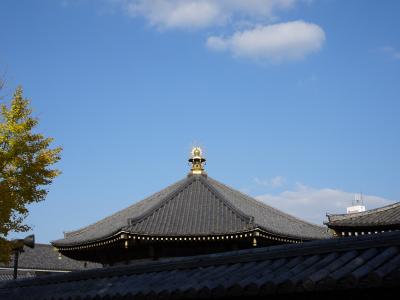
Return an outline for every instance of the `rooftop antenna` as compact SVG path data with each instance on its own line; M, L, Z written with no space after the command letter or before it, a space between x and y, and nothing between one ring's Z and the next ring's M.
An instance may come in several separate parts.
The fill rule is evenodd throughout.
M363 205L363 196L362 191L360 194L356 194L354 195L354 199L353 206L358 205Z

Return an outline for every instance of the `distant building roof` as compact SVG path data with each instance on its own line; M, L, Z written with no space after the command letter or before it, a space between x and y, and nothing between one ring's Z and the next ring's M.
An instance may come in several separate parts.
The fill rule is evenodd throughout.
M106 268L20 280L13 282L0 283L0 299L137 299L145 299L220 298L239 297L246 298L269 295L268 298L274 298L277 293L278 299L287 299L289 294L302 299L338 299L332 296L342 291L342 296L357 295L379 296L384 297L382 290L390 289L388 293L398 293L400 278L400 232L389 232L377 235L321 240L299 244L293 244L222 253L152 262L131 264L127 266Z
M11 269L0 269L0 281L9 280L13 280L13 270ZM35 277L35 276L34 272L26 271L18 271L18 279L23 279L28 278Z
M64 239L53 241L52 244L58 247L73 246L98 241L123 232L131 234L142 234L148 236L200 236L230 234L245 232L258 228L273 235L301 240L321 239L329 236L326 228L309 223L282 212L233 189L203 174L198 175L192 175L133 205L93 224L76 231L66 233Z
M98 267L102 266L99 264L74 260L67 257L59 254L57 250L53 246L46 244L35 244L34 248L25 247L23 252L19 255L18 266L19 270L31 270L54 271L71 271L89 269ZM11 256L11 260L9 264L0 264L0 269L10 268L11 269L13 268L14 258L15 257Z
M331 228L365 228L388 229L400 229L400 202L397 203L374 209L356 213L344 214L327 214L328 220L327 225Z

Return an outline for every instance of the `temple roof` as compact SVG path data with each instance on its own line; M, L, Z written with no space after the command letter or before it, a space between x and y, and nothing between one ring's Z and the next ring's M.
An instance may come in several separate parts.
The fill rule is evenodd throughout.
M137 262L130 265L105 268L0 283L0 299L7 299L223 299L229 299L234 297L246 299L259 299L263 298L274 299L376 299L378 294L385 299L393 298L399 291L400 269L400 232L389 232L384 234L322 240L298 244L291 244L206 255L144 262Z
M19 269L28 270L55 271L72 271L79 270L97 268L102 266L96 263L79 261L71 259L61 254L52 246L48 244L42 244L36 243L34 248L24 247L24 251L20 253L18 261L18 265ZM14 256L12 256L10 261L8 264L0 263L0 269L13 268L14 262Z
M376 227L383 226L381 227L394 226L400 226L400 202L375 209L357 213L345 214L327 214L328 220L326 223L329 227Z
M93 224L73 232L66 233L65 238L52 242L56 247L73 246L98 241L122 232L155 236L200 236L238 233L258 229L278 236L306 240L325 238L329 236L326 228L309 223L275 209L225 185L203 174L199 175L193 174L151 196Z

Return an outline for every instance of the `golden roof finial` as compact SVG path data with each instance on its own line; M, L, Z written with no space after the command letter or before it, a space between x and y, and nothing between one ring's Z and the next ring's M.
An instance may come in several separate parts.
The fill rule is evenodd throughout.
M204 164L206 160L206 159L202 157L202 149L199 147L193 147L191 152L191 156L189 160L189 161L192 165L191 170L191 174L204 174Z

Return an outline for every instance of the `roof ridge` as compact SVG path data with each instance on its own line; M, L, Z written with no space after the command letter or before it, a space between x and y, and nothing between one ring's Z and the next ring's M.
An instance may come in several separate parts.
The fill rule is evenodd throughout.
M124 227L120 229L122 230L127 227L138 223L144 220L150 216L156 211L162 207L166 204L190 185L194 182L194 178L192 177L187 177L182 183L181 185L180 185L172 191L163 199L155 205L149 209L141 215L134 218L132 218L128 219L128 224Z
M250 201L259 206L266 207L273 210L275 212L292 220L299 221L307 224L313 226L325 229L325 227L305 220L301 218L294 216L274 207L259 200L253 197L231 187L214 179L215 178L209 178L218 184L230 190L230 191L239 195L246 200Z
M332 220L332 222L342 220L346 220L353 219L360 216L364 216L379 212L385 211L391 209L395 207L400 206L400 202L396 202L385 206L372 209L362 212L353 213L349 214L327 214L327 216L329 220L329 222L331 222L330 217L339 218L335 220Z
M118 215L119 214L124 211L128 210L136 205L141 202L145 201L154 197L157 195L159 195L164 191L168 189L173 187L174 185L178 185L174 190L178 188L187 181L187 178L184 178L179 181L174 183L159 191L148 196L142 200L139 201L132 204L127 207L117 211L114 213L108 216L88 225L80 228L76 230L69 231L64 233L64 238L55 240L50 242L54 247L54 243L56 243L70 237L76 236L85 232L89 230L93 226L100 224L106 220ZM116 234L114 233L116 232L112 233L110 234ZM173 191L169 192L172 193Z
M216 196L216 198L220 200L223 204L236 214L243 220L248 222L249 228L249 229L253 229L255 224L254 223L254 217L248 215L243 212L235 206L223 195L218 191L209 183L208 184L207 180L202 177L200 177L199 181Z

